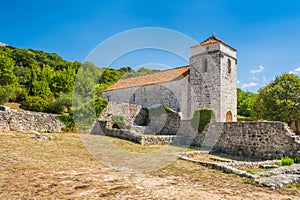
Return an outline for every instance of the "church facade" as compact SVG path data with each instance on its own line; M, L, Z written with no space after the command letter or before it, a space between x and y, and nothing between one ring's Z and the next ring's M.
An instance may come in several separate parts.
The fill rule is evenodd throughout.
M121 79L102 92L103 98L109 101L121 102L141 105L148 108L153 106L166 105L174 110L182 113L183 118L187 119L191 117L194 110L201 108L210 108L214 110L215 118L217 122L229 122L237 120L237 65L236 50L232 47L213 35L209 38L196 46L191 47L190 65L176 68L152 73L140 76Z

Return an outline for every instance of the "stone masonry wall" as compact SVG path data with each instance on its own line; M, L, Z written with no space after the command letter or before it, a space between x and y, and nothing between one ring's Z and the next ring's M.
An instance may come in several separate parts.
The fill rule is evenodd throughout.
M262 159L270 159L279 158L285 155L293 157L300 156L300 137L295 135L288 126L288 125L282 122L233 122L229 123L218 123L210 124L211 128L207 128L205 132L197 135L194 141L194 145L201 146L206 136L206 140L210 135L214 135L218 137L210 137L215 139L218 138L217 142L214 146L214 149L224 152L229 154ZM206 133L208 136L207 138Z
M33 130L43 132L61 132L64 127L65 127L63 123L58 119L57 120L56 115L52 114L35 112L25 111L21 111L10 109L7 108L5 111L0 111L0 131L26 131Z
M113 102L127 103L140 105L143 107L149 108L153 106L161 105L165 105L171 108L176 111L184 113L182 117L189 116L188 110L187 106L188 106L187 100L188 94L188 77L182 77L182 79L174 81L151 85L121 89L117 90L107 91L102 93L103 98Z

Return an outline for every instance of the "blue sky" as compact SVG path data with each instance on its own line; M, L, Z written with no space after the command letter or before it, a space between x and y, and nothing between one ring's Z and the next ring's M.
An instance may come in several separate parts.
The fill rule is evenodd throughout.
M215 0L210 1L196 0L171 1L155 0L146 1L140 0L126 0L104 1L96 0L82 1L70 0L34 1L30 0L24 1L19 0L13 1L3 0L1 4L0 33L0 41L10 45L25 48L41 49L47 52L54 52L66 59L83 61L92 49L101 42L115 34L130 29L144 27L161 27L175 30L183 33L200 42L209 37L213 31L220 38L238 50L238 74L239 86L245 90L255 91L269 82L277 75L286 72L300 73L300 1L295 0L275 1L261 1ZM174 67L185 64L182 60L170 59L167 55L161 64ZM130 63L128 59L123 63L119 60L118 65L137 67L142 64L141 54L138 59L134 60ZM148 63L154 59L150 52L144 56Z

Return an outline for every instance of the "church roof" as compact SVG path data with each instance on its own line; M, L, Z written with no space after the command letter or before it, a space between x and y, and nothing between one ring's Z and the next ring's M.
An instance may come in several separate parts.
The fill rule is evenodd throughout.
M213 35L204 41L199 44L192 47L192 48L195 47L199 46L203 46L216 43L221 43L226 46L230 48L235 51L236 51L236 49L232 47L220 39L218 38L213 34Z
M126 88L143 86L150 85L178 80L189 75L190 67L191 66L182 66L184 67L180 67L162 71L152 73L135 77L130 77L121 79L114 84L108 88L103 92Z

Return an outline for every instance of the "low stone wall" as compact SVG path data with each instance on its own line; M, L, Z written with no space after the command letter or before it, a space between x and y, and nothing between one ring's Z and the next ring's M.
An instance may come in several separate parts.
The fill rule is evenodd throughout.
M161 114L163 115L157 116L150 116L150 124L147 125L145 131L146 134L152 134L171 135L176 135L180 126L181 122L181 118L180 114L175 112L176 113Z
M103 120L108 122L107 126L111 128L112 127L114 123L112 119L112 116L123 116L126 124L126 126L130 126L134 124L138 124L143 123L145 119L144 119L142 107L143 106L125 103L109 102L107 106L103 111L101 115L98 120L103 121Z
M194 141L194 145L201 146L205 143L210 143L206 141L208 139L215 140L210 142L215 142L214 149L230 154L261 159L270 159L279 158L285 155L293 157L300 156L300 137L293 133L286 123L280 122L231 122L229 123L214 123L209 125L213 127L207 128L203 133L197 134Z
M293 157L300 156L300 136L295 135L291 130L288 125L282 122L240 122L220 123L218 122L210 123L201 134L195 132L188 120L181 120L180 113L174 113L151 118L149 126L137 126L136 122L145 120L141 114L142 110L141 106L123 103L118 103L110 102L97 123L104 123L102 128L94 128L93 132L98 134L104 131L106 135L122 138L137 142L143 144L171 144L185 146L194 145L200 147L204 150L218 150L230 154L261 159L268 159L279 158L285 155ZM114 114L124 116L126 123L126 130L112 129L113 122L111 118ZM159 134L173 134L170 136L164 136Z
M158 135L144 135L139 133L134 129L124 129L108 128L108 122L106 121L97 121L93 128L91 132L93 134L98 134L108 136L115 137L127 140L138 143L144 145L164 145L172 143L174 136Z
M6 131L26 131L33 130L43 132L61 132L64 127L65 127L63 123L58 119L57 120L56 115L52 114L35 112L14 110L7 108L6 109L5 111L0 111L0 130L1 132Z

